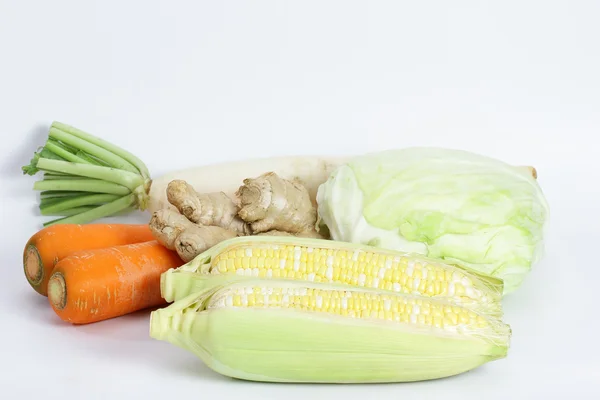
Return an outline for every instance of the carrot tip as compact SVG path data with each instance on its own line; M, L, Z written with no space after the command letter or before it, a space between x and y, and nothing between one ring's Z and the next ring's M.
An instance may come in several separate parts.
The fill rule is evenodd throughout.
M29 283L35 288L37 288L43 280L44 276L44 269L42 260L38 250L34 245L29 245L26 250L23 265L24 263L24 268L26 277Z
M50 278L48 285L48 296L49 300L54 308L61 310L66 306L67 298L66 283L63 274L59 272L55 272Z

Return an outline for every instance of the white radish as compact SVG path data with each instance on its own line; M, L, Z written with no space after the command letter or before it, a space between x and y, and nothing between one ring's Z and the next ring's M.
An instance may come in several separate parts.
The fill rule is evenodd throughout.
M335 168L349 161L353 156L310 156L298 156L263 158L257 158L225 163L220 163L178 170L153 179L149 193L149 203L147 209L151 212L165 208L175 208L167 201L166 188L170 181L181 180L188 182L199 193L223 192L231 198L235 198L235 193L243 183L243 179L256 177L267 172L274 172L281 177L288 180L297 179L307 188L312 201L316 206L316 196L319 186L327 180ZM523 166L528 172L537 178L537 172L533 167Z
M245 180L271 172L286 180L297 180L306 187L311 201L316 206L316 197L319 186L326 181L337 167L349 161L353 156L314 155L262 158L257 158L195 167L172 172L156 178L152 177L143 161L124 149L71 126L58 122L53 122L43 151L37 152L29 164L21 168L25 174L32 175L43 173L43 179L35 182L34 189L40 192L40 210L42 215L53 215L61 218L46 222L46 226L58 223L87 223L102 218L127 212L132 209L141 209L153 213L159 209L174 208L167 199L167 185L174 180L186 181L199 193L223 192L232 199ZM536 170L530 167L524 167L536 178Z
M226 163L220 163L202 166L175 171L153 179L151 185L149 193L149 201L147 210L151 212L161 209L174 207L167 200L166 189L169 183L174 180L183 180L189 183L199 193L223 192L231 198L235 198L235 193L243 183L244 179L256 177L266 172L273 172L285 179L298 179L308 190L311 199L316 205L316 195L319 186L326 181L334 169L347 161L351 157L333 156L293 156L287 157L258 158Z

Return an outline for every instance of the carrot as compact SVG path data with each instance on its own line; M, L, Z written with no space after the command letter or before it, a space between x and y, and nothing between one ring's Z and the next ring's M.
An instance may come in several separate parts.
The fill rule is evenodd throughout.
M155 240L148 225L144 224L90 224L86 225L70 224L59 224L50 226L39 231L30 238L25 247L23 254L23 263L25 275L32 288L42 295L47 296L47 282L57 262L73 252L150 241Z
M154 240L147 242L83 251L71 254L58 262L48 282L48 299L55 312L62 320L75 324L84 324L96 322L120 316L147 308L167 303L161 296L160 281L161 274L171 268L177 268L184 263L175 252L167 249Z

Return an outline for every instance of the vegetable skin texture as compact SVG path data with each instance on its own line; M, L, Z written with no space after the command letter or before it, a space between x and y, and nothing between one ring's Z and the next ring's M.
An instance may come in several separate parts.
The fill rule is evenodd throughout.
M164 208L154 212L149 224L157 240L167 248L176 250L182 259L187 262L221 241L238 236L255 235L292 235L302 237L323 237L316 229L316 209L308 196L308 192L298 180L286 180L271 172L263 174L256 178L246 178L236 193L237 204L223 192L197 193L191 185L182 180L172 180L167 187L167 201L177 209Z
M156 240L164 246L171 250L175 250L183 261L187 262L190 261L198 255L224 240L236 237L236 232L217 226L205 226L196 224L190 221L184 216L170 209L163 209L153 213L149 226Z
M256 278L297 280L308 282L320 282L378 289L394 293L410 294L442 299L466 307L474 307L490 315L501 316L503 284L500 279L471 271L419 255L388 250L357 244L321 239L280 236L248 236L226 240L210 248L190 262L165 272L161 277L161 294L168 302L177 301L194 293L203 293L223 284Z
M191 185L184 181L180 180L173 180L168 184L167 191L167 197L169 202L176 207L179 212L192 222L199 225L210 226L208 225L217 226L232 231L240 235L246 235L251 233L250 227L245 221L238 217L238 206L224 192L206 193L197 193Z
M508 353L511 331L509 326L492 317L480 315L473 321L458 319L458 329L423 323L417 319L418 311L412 319L401 316L387 317L348 315L348 311L333 305L345 298L349 302L360 295L381 296L401 302L411 301L408 296L364 289L294 281L266 281L261 279L220 286L205 294L195 294L151 313L150 336L155 339L169 342L196 355L210 368L220 374L238 379L267 382L325 383L380 383L421 381L457 375L505 357ZM295 289L297 296L288 295L289 302L276 293L282 289ZM416 298L412 300L436 304L438 308L450 306L438 300ZM325 311L325 292L333 293L338 300L328 300L329 308ZM264 297L269 299L270 307L255 302ZM456 307L458 313L466 315L469 311ZM247 296L231 294L236 288Z
M155 239L165 247L171 250L176 250L176 241L180 234L187 230L199 228L198 226L190 221L184 216L178 213L177 211L165 208L154 212L149 222L149 227Z
M148 308L166 304L160 293L160 275L167 270L184 264L175 252L167 249L156 241L147 242L76 252L58 262L48 282L48 300L54 311L63 321L78 325L92 323L117 317Z
M261 233L276 230L297 234L303 232L314 231L317 218L317 212L310 199L308 191L298 179L291 180L283 179L273 172L267 172L255 178L245 178L243 184L236 193L240 207L238 214L244 221L250 223L253 233Z
M60 224L46 227L40 230L30 237L25 246L23 253L23 266L26 279L34 290L43 296L47 296L47 283L56 264L62 259L75 252L129 244L145 242L153 240L153 235L147 224Z
M225 240L236 237L236 233L217 226L199 226L194 229L187 230L179 235L175 242L175 247L178 254L186 263L194 259L199 253L208 249Z

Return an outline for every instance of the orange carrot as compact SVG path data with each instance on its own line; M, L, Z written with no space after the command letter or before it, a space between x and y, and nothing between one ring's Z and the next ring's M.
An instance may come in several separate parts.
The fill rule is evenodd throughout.
M25 275L30 285L40 294L47 296L47 282L57 262L73 252L150 241L155 240L148 225L144 224L89 224L85 225L69 224L56 224L43 229L34 234L26 244L23 255L23 263Z
M161 274L171 268L177 268L184 263L175 252L167 249L156 241L83 251L71 254L58 262L48 282L48 299L55 312L62 320L75 324L84 324L96 322L120 316L147 308L165 304L165 300L161 297L160 284Z

